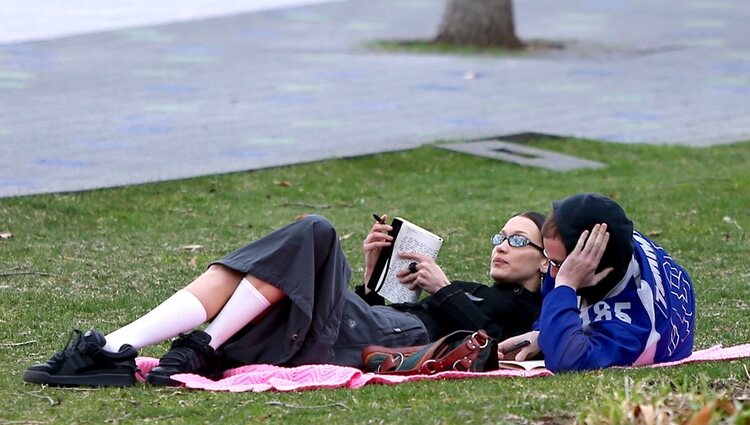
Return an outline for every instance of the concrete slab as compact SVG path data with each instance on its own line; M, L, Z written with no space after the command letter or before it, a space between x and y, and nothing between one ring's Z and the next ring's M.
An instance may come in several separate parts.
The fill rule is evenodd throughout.
M460 143L438 144L436 147L457 152L465 153L512 163L523 166L536 167L556 171L568 171L585 168L599 169L607 165L598 162L575 157L533 147L521 145L500 140L483 140Z

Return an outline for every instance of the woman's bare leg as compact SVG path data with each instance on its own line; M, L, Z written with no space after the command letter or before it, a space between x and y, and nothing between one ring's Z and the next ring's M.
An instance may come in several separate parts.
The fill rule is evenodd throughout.
M271 284L255 277L249 274L244 277L272 304L274 304L282 299L286 297L283 291Z
M269 311L271 306L286 296L283 292L269 283L250 275L246 275L241 281L232 295L207 328L206 333L211 336L209 346L216 349L249 323L258 321Z
M202 304L206 312L207 320L213 319L223 307L235 291L243 277L243 273L218 264L213 264L201 275L188 285L185 289L196 297Z

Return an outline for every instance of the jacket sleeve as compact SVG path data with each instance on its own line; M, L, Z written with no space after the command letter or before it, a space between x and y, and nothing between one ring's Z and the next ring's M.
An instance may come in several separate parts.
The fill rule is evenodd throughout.
M571 287L561 286L551 291L544 299L539 324L540 331L538 343L545 356L546 367L554 372L596 369L616 365L630 365L635 361L643 350L649 334L649 329L638 324L625 322L616 318L592 322L587 333L584 333L576 293Z
M433 312L449 319L456 325L456 329L475 330L483 329L492 337L498 339L504 338L504 330L501 324L494 318L488 315L471 300L469 298L464 290L460 285L454 283L440 289L426 300L431 312ZM514 308L511 302L507 302L509 308Z
M550 292L554 289L555 281L549 273L545 273L540 289L543 300L549 292ZM533 331L540 331L540 324L541 316L534 321L532 328Z

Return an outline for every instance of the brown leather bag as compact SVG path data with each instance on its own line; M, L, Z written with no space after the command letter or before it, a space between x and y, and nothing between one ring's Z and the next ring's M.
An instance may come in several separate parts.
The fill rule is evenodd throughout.
M482 330L478 331L456 331L430 344L418 346L392 348L380 346L368 346L363 349L362 356L366 371L384 374L404 375L427 374L432 374L449 370L458 371L483 371L497 368L496 342Z

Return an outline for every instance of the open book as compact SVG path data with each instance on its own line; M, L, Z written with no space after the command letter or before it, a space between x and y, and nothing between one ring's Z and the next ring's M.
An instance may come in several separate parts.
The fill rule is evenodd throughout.
M413 291L399 281L395 274L400 270L407 268L411 260L399 258L398 254L402 252L416 252L435 259L442 245L443 239L429 231L400 217L395 217L391 225L393 229L389 234L394 238L391 246L382 249L374 268L373 272L367 285L369 289L373 290L392 303L415 302L419 300L421 293L421 287Z
M522 361L500 360L498 363L499 369L504 369L525 370L544 369L545 365L544 360L532 360Z

